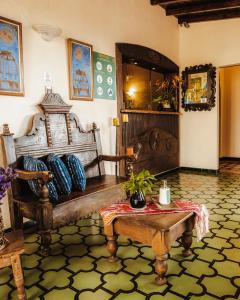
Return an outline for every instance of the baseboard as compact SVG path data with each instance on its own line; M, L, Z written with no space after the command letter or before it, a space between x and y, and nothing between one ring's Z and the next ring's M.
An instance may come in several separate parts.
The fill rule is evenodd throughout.
M217 175L219 171L218 170L210 169L199 168L187 167L181 167L180 166L179 171L188 172L195 173L203 175Z
M240 161L240 158L236 157L222 157L221 156L220 161Z

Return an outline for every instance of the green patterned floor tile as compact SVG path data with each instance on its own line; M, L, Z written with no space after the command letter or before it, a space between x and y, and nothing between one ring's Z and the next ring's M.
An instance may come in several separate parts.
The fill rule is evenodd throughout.
M205 286L208 292L219 297L221 297L225 295L230 295L234 296L236 292L236 287L233 286L230 281L225 278L218 276L214 276L216 277L205 277L202 281L201 283Z
M236 238L239 236L231 230L230 229L222 228L220 229L215 229L211 230L216 234L217 237L225 238L226 239L232 238Z
M225 276L229 278L231 278L235 276L240 276L240 267L239 263L237 263L229 261L225 261L221 262L215 262L213 265L213 266L217 271L219 275L221 275Z
M83 244L78 244L80 245L70 245L66 247L64 251L65 255L69 257L78 256L82 256L88 253L87 247Z
M213 260L222 261L225 259L223 255L221 254L219 254L219 250L214 249L210 248L206 247L208 248L198 249L198 248L193 250L196 255L198 255L198 258L205 261L212 262Z
M172 285L170 289L172 291L185 296L185 297L189 295L191 293L196 295L201 294L202 294L203 290L202 286L196 283L198 279L192 277L185 274L184 274L180 277L174 276L170 276L169 279L169 283Z
M124 245L124 247L120 246L119 248L118 246L117 256L122 259L129 258L136 258L139 254L138 249L136 247L130 246L125 247Z
M47 289L50 289L55 287L62 288L64 287L67 288L70 282L69 276L70 278L71 273L65 270L61 270L59 271L47 271L47 272L43 274L43 279L40 284L41 284L41 286Z
M73 300L75 299L75 295L76 293L72 290L68 288L67 288L63 290L53 290L45 295L44 298L44 300L58 300L60 299Z
M5 285L1 286L0 287L0 292L1 300L9 300L9 299L8 295L11 290L11 288L9 286ZM1 268L0 270L1 272Z
M94 289L101 284L101 280L100 279L101 275L98 273L94 271L90 272L81 272L74 276L73 278L74 282L73 283L73 287L79 290L84 289Z
M81 300L109 300L111 297L111 295L105 291L101 290L97 290L99 291L93 291L95 292L89 291L82 292L81 294L80 294L78 299Z
M133 282L129 281L132 279L132 276L128 274L121 272L122 273L114 274L110 273L103 276L103 280L106 282L103 286L104 288L109 290L115 293L121 290L122 291L131 291L134 287L134 286Z
M74 272L78 272L79 270L84 271L90 271L94 269L94 259L90 257L86 256L82 256L84 257L73 257L68 260L68 262L67 269L68 269Z
M215 274L214 269L213 269L208 265L210 264L202 261L196 260L195 259L194 263L190 262L191 261L186 261L182 262L182 265L185 269L186 267L185 273L198 277L202 276L200 275L205 275L210 276Z
M218 299L218 298L207 295L201 296L203 295L199 296L193 296L189 299L192 300L214 300Z
M68 226L64 226L59 229L58 233L62 235L70 234L74 234L78 232L79 228L78 226L72 225L73 226L69 225Z
M39 267L45 271L50 270L58 270L62 268L66 265L66 258L62 256L50 256L43 258Z
M228 257L228 259L232 260L236 262L240 263L240 249L236 248L232 249L225 249L221 252Z
M97 245L102 245L104 244L105 246L106 241L105 237L101 235L94 235L92 236L92 235L84 238L84 240L85 244L90 245L88 246Z
M152 268L149 261L140 257L139 257L135 259L125 259L124 262L125 267L124 269L128 272L132 274L137 275L139 272L144 273L148 273L152 272Z
M12 269L8 267L7 268L1 269L0 270L0 285L5 284L6 283L10 281L13 276L12 273ZM1 286L0 287L0 291L1 290Z
M107 258L101 258L97 261L96 262L97 265L96 270L104 274L110 272L117 272L123 267L119 258L116 262L109 262Z
M174 294L170 292L169 292L164 295L154 295L150 297L150 300L182 300L183 298Z
M36 254L31 254L33 255L28 256L30 255L22 255L22 264L24 268L36 268L38 266L41 259L41 257L40 256Z
M155 282L156 274L149 274L151 275L146 274L142 274L138 276L136 280L138 286L138 290L147 294L154 293L163 293L168 287L168 285L166 285L158 286Z
M83 242L83 240L82 236L78 234L75 234L71 235L67 234L63 236L61 240L61 244L62 243L66 245L75 244L79 244Z
M40 275L42 274L41 270L37 269L29 269L31 270L26 270L24 271L25 279L25 285L26 287L30 287L40 281Z
M204 238L204 240L208 245L209 246L216 249L229 248L233 247L232 246L231 244L226 241L226 239L215 237L213 238Z
M115 297L114 296L114 300L128 300L126 299L131 300L145 300L146 298L145 296L137 292L131 292L133 293L128 294L130 293L126 294L128 293L121 293Z

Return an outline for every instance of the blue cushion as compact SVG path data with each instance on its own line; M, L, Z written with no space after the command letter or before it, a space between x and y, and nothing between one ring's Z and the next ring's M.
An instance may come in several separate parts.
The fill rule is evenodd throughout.
M31 156L24 156L23 161L23 165L25 170L32 171L48 171L47 167L44 162L38 159L36 159ZM47 187L49 192L49 198L52 203L56 203L58 200L58 196L56 188L52 180L47 183ZM33 192L35 194L38 196L40 196L40 190L41 188L39 183L38 180L28 180L28 185L29 183L30 188Z
M64 162L68 170L72 180L74 188L77 190L82 190L83 192L86 188L86 177L84 168L79 158L76 156L72 154L68 154L63 157Z
M47 163L51 172L53 173L54 177L53 181L54 181L55 184L59 193L62 194L69 195L72 189L72 181L69 173L65 165L61 159L56 155L52 154L49 154L47 158Z

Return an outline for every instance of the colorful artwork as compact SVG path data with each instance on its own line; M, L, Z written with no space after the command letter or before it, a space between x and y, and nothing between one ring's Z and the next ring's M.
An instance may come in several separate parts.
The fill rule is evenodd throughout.
M96 52L94 52L94 98L100 99L115 100L116 98L116 72L115 61L114 57L113 57L103 54Z
M188 77L188 87L186 91L185 98L185 102L186 104L191 103L207 103L208 100L207 95L208 91L207 78L207 72L203 72L205 73L189 74Z
M22 47L22 27L21 23L20 23L0 17L0 94L5 95L11 95L22 96L24 95L23 80L23 76Z
M84 100L93 100L93 71L92 73L93 68L92 61L92 46L81 42L70 39L68 39L69 61L69 67L70 97L71 99Z

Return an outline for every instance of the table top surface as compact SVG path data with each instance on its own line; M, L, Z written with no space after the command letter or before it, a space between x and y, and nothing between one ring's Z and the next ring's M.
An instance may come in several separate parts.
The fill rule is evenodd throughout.
M176 213L163 213L156 215L141 215L123 216L119 217L114 221L118 223L118 225L123 224L127 224L131 227L132 226L136 227L137 226L141 228L142 226L146 227L150 227L155 229L164 231L173 229L183 222L195 214L192 212L178 212Z

